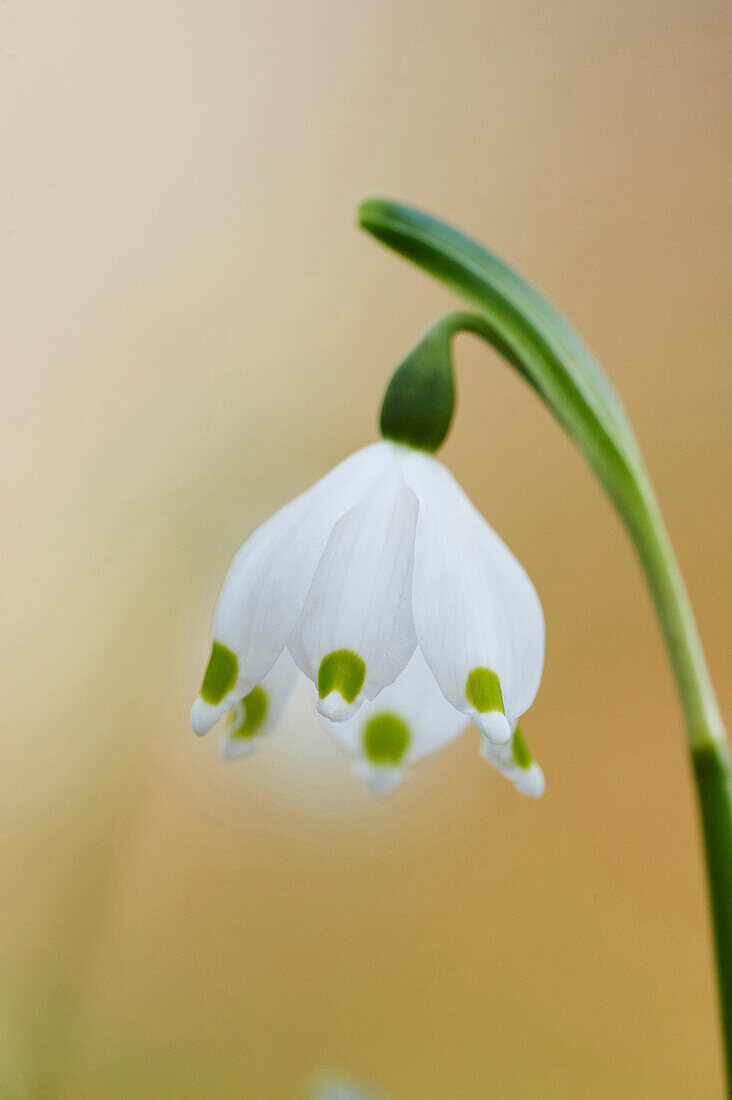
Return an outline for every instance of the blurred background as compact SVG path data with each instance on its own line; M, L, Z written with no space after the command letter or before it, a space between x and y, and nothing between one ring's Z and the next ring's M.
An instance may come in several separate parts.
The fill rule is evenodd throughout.
M281 732L251 761L222 762L215 734L200 742L188 730L188 712L206 662L214 601L232 553L262 519L375 434L380 393L396 361L453 298L353 228L356 202L375 192L415 202L469 229L541 285L584 335L618 386L641 440L687 580L724 710L730 714L730 458L729 85L730 7L719 0L420 1L162 0L158 3L6 0L0 11L0 72L3 402L2 663L0 1096L7 1097L300 1098L323 1074L355 1081L392 1100L500 1097L721 1097L722 1079L701 853L680 713L645 589L619 521L571 444L517 377L471 337L458 341L460 411L442 457L528 570L542 596L549 632L545 681L523 728L548 777L543 801L525 800L478 758L475 730L416 768L404 788L379 801L350 776L348 763L297 699Z

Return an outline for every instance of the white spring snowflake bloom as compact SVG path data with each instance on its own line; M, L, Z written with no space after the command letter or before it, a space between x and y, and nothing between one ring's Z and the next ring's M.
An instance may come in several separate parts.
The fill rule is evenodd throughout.
M430 453L386 439L357 451L261 526L241 547L228 571L214 616L212 654L190 720L195 733L204 734L228 711L228 731L221 748L226 757L246 754L276 725L301 672L316 686L318 711L354 761L355 770L376 790L388 790L402 777L404 766L454 739L470 721L484 734L483 756L526 793L538 796L544 788L541 770L533 762L516 723L537 695L544 661L544 620L538 596L521 565L476 509L444 466Z

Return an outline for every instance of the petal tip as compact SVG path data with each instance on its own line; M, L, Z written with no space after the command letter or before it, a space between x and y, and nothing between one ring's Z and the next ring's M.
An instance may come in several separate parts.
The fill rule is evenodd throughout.
M523 794L536 799L540 798L544 794L545 788L545 779L544 774L540 766L533 762L526 771L515 779L515 784L518 791Z
M361 698L357 697L352 703L348 703L338 690L333 690L323 698L317 700L316 707L319 714L332 722L340 722L349 718L357 711L361 704Z
M258 749L260 738L256 737L240 738L233 738L226 736L220 740L219 747L219 751L222 758L228 760L234 760L252 755Z
M194 733L198 736L202 736L209 732L218 721L222 713L221 708L207 703L199 696L193 704L190 714L190 725Z
M374 795L385 795L397 788L404 781L404 768L398 767L372 764L364 760L356 760L352 766L353 774L365 783Z
M508 720L502 712L497 710L488 712L475 714L473 720L477 727L493 745L503 745L509 742L511 738L511 730Z

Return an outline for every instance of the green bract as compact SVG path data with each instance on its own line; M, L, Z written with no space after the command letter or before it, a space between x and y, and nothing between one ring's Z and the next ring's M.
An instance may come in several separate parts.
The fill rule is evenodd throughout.
M432 452L438 449L447 435L454 410L454 385L450 349L451 331L437 324L412 352L408 354L394 373L384 396L380 420L381 435L385 438L420 449Z

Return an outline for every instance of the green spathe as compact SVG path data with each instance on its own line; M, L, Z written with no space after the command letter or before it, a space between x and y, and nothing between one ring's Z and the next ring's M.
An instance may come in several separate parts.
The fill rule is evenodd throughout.
M394 765L402 759L408 747L410 740L409 726L394 713L384 712L371 718L365 726L363 734L364 753L372 763Z
M499 679L495 672L485 667L479 667L472 670L467 677L465 690L468 701L479 713L498 711L505 713L501 687Z
M450 345L452 334L449 327L435 325L400 364L391 379L384 396L380 420L381 433L384 438L430 452L436 451L445 439L453 416L455 395Z
M246 739L254 736L264 723L269 707L269 701L267 693L259 684L241 700L241 719L236 725L236 718L239 712L237 707L232 713L233 718L229 736L235 739Z
M519 768L526 770L531 766L533 759L532 755L522 733L521 729L517 726L514 733L512 744L512 753L514 761Z
M218 641L214 641L210 658L206 669L200 694L204 702L213 705L218 704L235 685L238 673L238 661L236 655L227 647Z
M364 683L366 667L362 658L354 652L348 649L341 649L327 654L323 659L319 668L317 685L320 699L325 699L332 691L339 691L345 701L350 704L354 702Z

